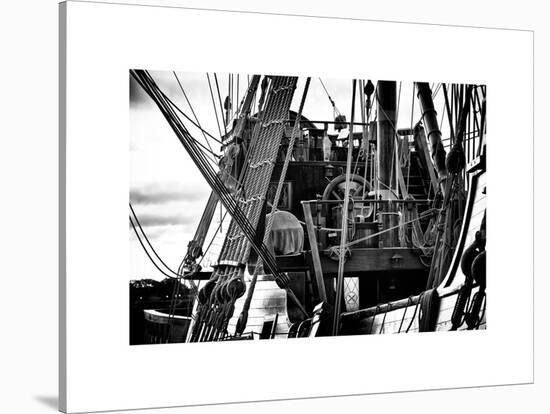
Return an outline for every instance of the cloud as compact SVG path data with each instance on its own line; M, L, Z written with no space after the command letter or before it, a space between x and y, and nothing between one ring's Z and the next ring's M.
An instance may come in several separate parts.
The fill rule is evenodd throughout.
M147 237L150 241L159 239L166 232L168 228L166 227L146 227L142 225L142 227ZM133 228L131 224L129 223L130 236L130 240L134 241L138 239ZM139 231L137 227L135 228Z
M172 202L195 202L205 200L210 191L208 186L187 186L182 183L164 183L162 184L147 184L134 188L130 188L130 200L132 204L155 205L166 204Z
M139 221L149 239L165 242L181 235L192 237L200 220L211 189L206 185L190 185L178 182L167 182L165 183L152 183L137 185L130 189L130 200ZM129 224L131 239L135 239L131 225Z
M147 213L138 216L138 219L142 227L152 227L167 226L188 225L192 224L196 220L192 217L181 215L176 215L154 214Z
M196 229L196 224L194 218L183 216L168 216L148 214L138 215L138 219L144 232L149 240L158 240L162 238L164 242L174 237L174 235L179 235L184 234L188 237L192 237ZM136 240L136 235L131 223L129 223L130 239L132 240ZM136 225L136 228L139 232L139 228Z

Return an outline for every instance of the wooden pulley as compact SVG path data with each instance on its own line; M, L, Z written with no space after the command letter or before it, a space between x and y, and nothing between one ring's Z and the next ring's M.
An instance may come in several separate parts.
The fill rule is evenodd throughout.
M483 251L477 255L473 261L471 267L471 273L475 281L479 284L480 288L484 290L486 286L486 251Z
M216 285L216 281L215 279L211 279L206 282L206 283L203 288L199 290L198 296L199 304L206 304L206 303L209 299Z
M246 291L246 286L244 282L241 277L234 277L227 283L224 290L226 297L228 297L230 301L234 301L244 295Z
M364 92L370 100L370 97L373 93L375 89L374 85L370 79L369 79L366 84L364 88Z
M224 302L226 297L225 286L225 282L223 282L218 284L211 295L216 303L222 303Z
M462 144L458 143L451 148L446 158L445 164L448 171L452 174L457 174L464 169L466 163L466 159L464 151Z
M347 125L346 120L346 116L341 114L340 114L335 117L335 121L334 128L335 130L340 131L343 129L345 129Z
M226 96L224 103L224 109L226 110L230 110L232 106L231 100L229 96Z

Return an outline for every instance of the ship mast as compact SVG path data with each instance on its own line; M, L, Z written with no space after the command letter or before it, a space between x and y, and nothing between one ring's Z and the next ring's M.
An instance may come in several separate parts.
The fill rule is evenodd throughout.
M426 136L430 144L430 150L434 166L438 175L440 182L440 190L444 193L444 187L443 182L447 175L447 169L445 164L446 154L442 141L442 137L437 118L437 113L434 107L431 88L427 82L416 82L417 96L419 101L422 114L422 118L426 132Z
M396 168L395 144L396 102L396 81L379 81L377 85L377 90L376 94L378 118L377 125L377 159L376 157L378 175L376 188L378 197L384 200L389 200L397 198L395 192L397 179ZM389 203L380 203L380 216L384 228L395 227L397 218L397 205ZM381 236L384 247L390 247L399 246L399 234L398 229L385 233Z

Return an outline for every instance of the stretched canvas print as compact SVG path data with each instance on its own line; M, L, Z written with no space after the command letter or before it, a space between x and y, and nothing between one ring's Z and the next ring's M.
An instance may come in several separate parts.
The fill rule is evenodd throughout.
M486 124L487 90L485 85L310 77L130 70L130 92L130 344L297 338L346 335L486 329Z
M350 10L350 18L204 9L167 6L68 1L60 5L60 410L69 413L386 393L412 391L533 382L533 168L532 161L533 35L530 31L367 20Z

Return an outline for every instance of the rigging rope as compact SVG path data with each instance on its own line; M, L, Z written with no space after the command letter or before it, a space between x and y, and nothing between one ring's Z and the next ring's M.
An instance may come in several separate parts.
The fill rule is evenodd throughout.
M209 132L197 124L177 105L167 96L164 92L160 91L164 96L164 97L176 110L177 111L194 126L202 132L211 138L219 144L223 143L217 138ZM211 154L218 158L220 157L219 155L213 152ZM206 148L203 145L202 148Z
M210 78L208 73L206 73L209 89L212 103L215 115L217 125L220 137L224 136L223 135L221 129L218 115L217 111L213 92L211 83Z
M183 110L172 101L169 97L159 90L159 93L162 94L163 98L172 105L172 107L186 118L189 122L195 126L200 129L198 125L193 122ZM208 160L215 164L219 162L211 157L217 158L221 158L219 155L207 148L201 143L193 137L191 137L196 143L199 146L209 155ZM212 138L217 142L221 142L205 130L200 130Z
M263 243L267 244L271 235L272 226L275 214L278 210L278 206L281 194L289 163L291 159L297 133L300 124L302 113L311 80L308 76L305 84L299 109L295 119L293 128L288 145L284 163L282 168L272 206L271 214L267 221L263 239ZM262 259L258 258L243 307L237 323L235 335L239 336L243 333L247 323L249 309L254 292L258 276L259 270L262 266Z
M243 234L252 244L245 245L245 251L253 247L264 261L266 266L275 277L278 284L286 285L289 277L277 271L276 265L265 245L258 243L255 231L248 218L238 206L237 202L229 193L220 179L204 159L204 155L197 148L185 127L177 117L171 107L159 92L158 88L148 73L144 71L132 71L138 82L155 101L165 117L211 187L217 192L220 199L232 215L234 220L241 229ZM215 291L216 277L202 289L204 300L208 297L210 293L217 295L216 303L224 302L231 305L227 308L222 310L216 305L215 309L210 309L205 317L199 320L206 320L207 327L198 333L198 339L211 339L218 335L220 323L223 319L221 315L232 313L231 307L233 302L227 302L220 296L221 292L219 288ZM233 278L237 272L231 271L224 271L216 276L232 282L237 280ZM275 89L275 94L289 87ZM282 124L276 124L275 128L283 128ZM234 295L237 291L233 290L233 294L227 290L227 294ZM239 245L243 244L245 238L241 238ZM257 213L250 218L257 219ZM238 286L230 283L227 287ZM266 182L261 178L259 182ZM240 202L247 201L241 198ZM252 201L254 197L247 200ZM264 128L270 126L266 124Z
M149 95L156 103L176 134L181 143L186 149L211 187L214 189L232 216L238 223L247 239L251 241L252 245L259 255L262 256L267 266L275 276L279 274L266 246L264 245L259 245L255 239L255 231L248 219L244 214L237 206L237 202L231 195L217 174L213 170L211 165L207 163L202 152L200 152L196 146L196 142L190 135L185 127L177 117L169 103L164 97L151 77L148 72L140 70L131 70L132 75Z
M199 125L194 121L176 104L167 96L164 92L160 91L164 96L166 100L170 102L173 107L182 115L193 125L203 133L205 134L213 140L222 145L222 141L206 130ZM213 154L218 157L220 157L216 154Z
M353 241L346 243L344 247L347 248L362 242L379 236L380 235L391 231L415 222L432 215L433 215L441 210L433 208L425 211L416 218L399 224L395 226L387 228L378 232L370 234L362 238L353 240Z
M350 187L352 163L353 141L348 143L346 170L346 182L344 198L344 204L342 214L342 232L340 238L340 246L337 285L335 301L335 306L332 331L333 336L338 335L340 317L341 299L343 293L345 250L347 239L348 212L350 193ZM352 85L351 122L349 128L350 136L353 137L353 126L355 111L356 79L354 79Z
M227 124L228 120L226 118L223 110L223 106L221 98L220 90L216 73L214 73L214 78L216 86L219 104L222 117L225 134L227 135Z
M157 253L147 237L130 203L130 210L131 214L129 217L130 222L138 240L146 254L155 267L165 276L169 278L178 278L181 276L172 270L162 259ZM134 223L134 219L142 234L147 244L150 248L154 255L161 263L166 269L162 269L158 264L153 258L146 247Z
M237 79L236 84L237 82L236 91L236 99L237 105L235 109L235 117L237 117L239 113L240 105L239 97L239 93L240 83L239 85L240 76L241 75L237 74Z
M173 71L173 73L187 103L194 117L199 129L200 129L209 148L212 153L214 151L213 150L203 128L201 126L197 116L183 87L178 76L177 75L175 71Z
M334 101L330 95L324 83L320 77L318 78L329 100L333 108L334 114L337 115L341 115L341 113L336 106L335 102Z

